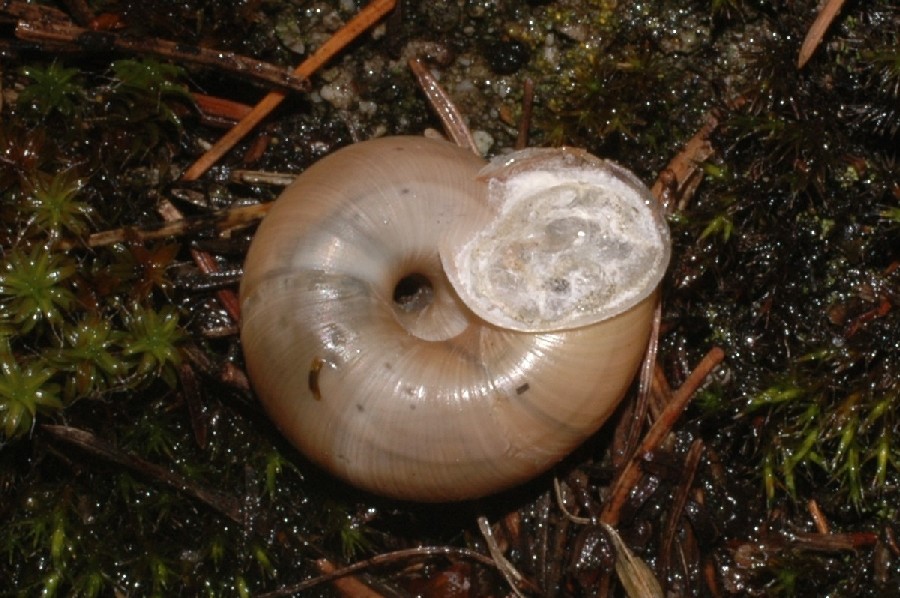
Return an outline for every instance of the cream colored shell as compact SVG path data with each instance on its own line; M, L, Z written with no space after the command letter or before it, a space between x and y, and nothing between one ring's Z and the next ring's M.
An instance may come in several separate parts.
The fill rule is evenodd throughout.
M241 291L241 337L249 374L260 399L282 433L310 459L350 483L382 495L421 501L448 501L478 497L512 487L547 470L599 428L623 397L641 360L649 334L657 284L668 259L668 232L645 188L623 169L578 153L641 198L658 237L659 249L652 257L654 272L625 307L617 305L612 316L590 324L585 318L544 330L512 330L487 322L464 304L445 272L445 263L463 294L469 266L458 260L459 246L472 243L504 210L487 194L492 181L501 181L522 163L495 163L479 178L485 162L466 151L442 141L416 137L390 137L351 145L313 165L286 190L259 228L247 257ZM393 299L399 281L412 274L422 275L432 286L431 300L404 308Z

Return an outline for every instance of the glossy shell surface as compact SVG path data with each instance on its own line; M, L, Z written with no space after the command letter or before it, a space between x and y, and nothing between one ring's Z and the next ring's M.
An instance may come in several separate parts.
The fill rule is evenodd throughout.
M446 142L417 137L388 137L347 146L309 168L283 193L261 225L248 254L241 289L241 336L249 375L258 396L282 433L311 460L354 485L388 497L433 502L474 498L509 488L544 472L598 429L623 397L642 359L650 329L658 281L668 259L668 233L663 220L651 214L662 253L651 257L659 272L612 315L531 329L526 331L488 321L462 300L460 248L483 237L504 210L491 195L491 183L509 175L507 165L489 165L468 152ZM623 184L647 202L650 193L624 169ZM398 297L398 289L413 280L412 299ZM523 219L540 218L539 209Z

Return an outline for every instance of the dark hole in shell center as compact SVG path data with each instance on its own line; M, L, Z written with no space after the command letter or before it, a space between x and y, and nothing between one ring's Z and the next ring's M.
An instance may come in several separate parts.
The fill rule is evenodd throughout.
M406 312L414 312L423 310L432 303L434 295L434 289L432 284L428 277L419 273L412 273L401 278L394 287L393 296L394 303L402 310Z

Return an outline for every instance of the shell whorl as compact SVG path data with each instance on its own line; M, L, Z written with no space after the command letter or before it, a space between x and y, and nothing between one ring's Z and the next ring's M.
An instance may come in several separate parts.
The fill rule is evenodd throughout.
M389 137L351 145L313 165L283 193L259 228L247 256L241 288L241 336L250 379L265 408L284 435L310 459L350 483L382 495L421 501L447 501L479 497L519 484L548 469L599 428L624 395L641 360L649 334L659 273L624 307L598 321L523 331L487 322L459 296L468 292L467 264L456 259L458 245L473 242L501 213L490 197L491 181L502 180L522 162L485 165L481 159L449 143L417 137ZM655 267L664 270L668 257L668 232L660 217L653 215L663 249ZM647 190L628 174L617 173L645 199ZM412 280L412 292L397 291Z

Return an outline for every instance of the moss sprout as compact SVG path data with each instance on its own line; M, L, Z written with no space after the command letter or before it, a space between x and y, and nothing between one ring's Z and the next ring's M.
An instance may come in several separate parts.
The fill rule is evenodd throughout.
M154 61L122 59L111 64L112 83L54 61L45 66L26 65L20 71L24 85L13 107L24 119L3 120L0 130L0 185L6 234L0 238L4 258L0 272L0 329L4 337L3 363L7 374L3 403L3 427L8 437L19 436L31 429L39 416L50 415L81 399L103 397L120 390L142 386L158 378L174 387L182 334L178 312L173 306L151 307L155 292L169 290L167 272L178 251L178 244L124 245L87 252L78 245L108 214L113 203L96 201L105 193L121 193L102 184L122 162L120 156L98 168L114 137L118 145L125 130L130 151L145 152L168 139L169 131L179 132L181 124L171 102L189 103L179 68ZM52 120L58 134L50 138L43 134L44 126L28 129L21 122ZM122 118L132 123L124 129L107 127ZM83 142L94 137L98 143Z
M61 370L69 373L65 383L65 396L69 399L91 396L119 385L129 371L129 363L119 350L125 334L123 330L114 329L111 321L94 314L85 316L76 323L67 325L63 330L61 346L56 353L55 360Z
M52 243L66 234L79 238L87 233L91 217L94 211L90 204L77 198L84 182L72 168L56 174L51 174L38 171L33 173L24 181L23 188L24 196L23 209L28 223L39 232L47 234Z
M144 243L130 243L126 246L118 245L111 250L117 254L117 263L114 268L122 274L122 280L130 280L133 284L130 294L136 301L146 297L153 291L162 291L165 295L170 290L172 283L168 274L169 270L177 256L180 249L180 244L171 242Z
M123 59L113 62L111 68L116 81L109 90L109 107L113 115L133 124L141 123L144 135L150 134L156 140L160 125L168 124L175 130L181 129L181 120L172 106L174 101L191 105L192 101L185 85L179 81L186 75L180 67L150 59L139 60L131 59ZM153 126L148 126L152 123L159 123Z
M179 315L173 306L164 306L159 310L141 306L137 306L123 314L126 328L122 341L122 353L134 361L134 375L139 381L151 376L158 376L170 386L174 387L177 380L176 366L182 362L178 344L183 340L183 332L179 324Z
M324 528L326 534L338 540L344 559L350 561L371 552L373 547L373 533L358 516L348 511L347 506L334 501L329 501L324 504L326 517Z
M37 324L48 324L58 328L63 324L63 315L74 306L75 298L67 283L76 271L75 262L63 254L53 253L45 245L35 244L29 249L21 246L13 249L7 254L3 269L0 273L0 308L3 322L16 326L21 333L29 333Z
M0 128L0 191L7 192L12 188L18 190L22 179L39 169L44 163L48 162L58 151L53 146L52 140L47 137L45 128L27 128L18 122L6 122Z
M22 69L22 74L30 80L28 84L21 92L18 99L18 106L35 112L42 117L55 113L63 117L72 117L85 96L82 72L77 68L63 66L54 61L45 67L35 66L27 66Z
M49 382L56 372L41 358L26 360L15 355L12 350L7 339L0 341L0 427L7 439L24 435L30 432L39 413L53 412L63 407L59 385Z

